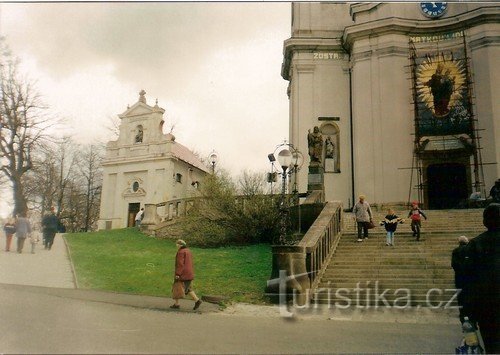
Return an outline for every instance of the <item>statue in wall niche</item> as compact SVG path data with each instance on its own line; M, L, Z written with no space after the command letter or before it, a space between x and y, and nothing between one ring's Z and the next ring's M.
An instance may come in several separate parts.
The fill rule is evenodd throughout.
M143 129L140 125L137 129L137 132L135 138L135 143L142 143L143 139Z
M334 159L335 157L335 146L332 140L331 141L331 136L328 136L325 141L325 159Z
M308 129L308 151L310 158L310 163L321 163L322 159L323 147L323 138L319 130L318 126L315 126L312 133Z

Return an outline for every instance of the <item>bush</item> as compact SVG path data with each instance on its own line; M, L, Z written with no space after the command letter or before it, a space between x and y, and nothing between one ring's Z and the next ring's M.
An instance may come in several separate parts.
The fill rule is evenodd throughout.
M179 223L181 230L181 237L191 245L203 247L214 247L234 245L244 245L271 242L279 232L279 216L277 202L271 195L255 194L248 196L242 195L238 196L235 184L228 178L227 174L210 175L205 179L202 189L202 197L190 211L188 216Z

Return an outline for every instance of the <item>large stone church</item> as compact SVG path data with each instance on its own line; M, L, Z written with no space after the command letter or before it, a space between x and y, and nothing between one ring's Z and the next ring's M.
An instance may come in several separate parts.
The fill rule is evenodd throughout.
M160 204L170 200L196 196L201 183L208 170L205 164L187 147L175 141L174 134L163 134L164 119L163 117L165 110L156 103L153 107L147 104L144 89L139 93L139 100L120 115L119 138L115 141L110 141L107 145L105 158L102 164L103 170L103 182L100 213L100 218L98 224L98 229L109 229L129 227L134 225L134 218L138 211L147 204Z
M326 200L342 200L345 207L351 207L361 193L371 203L403 204L417 199L427 208L453 208L463 206L473 192L479 192L484 199L500 173L500 77L499 73L500 43L500 6L494 3L463 2L393 3L317 3L301 2L292 4L291 37L285 41L282 77L289 81L290 126L290 142L306 155L311 149L308 139L318 131L323 147L320 176L323 181ZM299 173L299 191L306 191L312 175L306 165Z

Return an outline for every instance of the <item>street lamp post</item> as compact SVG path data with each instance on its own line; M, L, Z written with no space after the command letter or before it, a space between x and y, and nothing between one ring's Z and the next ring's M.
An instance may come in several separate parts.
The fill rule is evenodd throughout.
M218 160L218 156L216 152L215 151L211 151L213 152L209 155L209 159L212 169L212 174L216 173L215 172L215 166Z
M302 164L302 154L291 144L286 142L276 147L275 152L268 155L269 160L272 164L272 172L276 159L281 170L282 184L279 212L280 214L280 229L279 236L272 247L272 266L271 277L267 285L266 294L270 296L272 300L281 304L286 304L287 297L298 291L296 300L298 305L305 305L310 284L306 264L306 256L305 247L295 243L294 239L289 236L289 206L287 194L287 180L293 174L295 174L293 184L293 194L298 204L297 173ZM276 282L276 280L283 280L283 276L286 279L294 280L294 282ZM299 227L300 225L300 211L299 213Z
M293 193L294 203L298 203L297 198L298 198L297 181L297 173L303 161L303 157L300 151L298 151L291 143L283 143L276 148L275 152L268 155L269 160L273 164L272 167L274 167L274 162L277 160L282 172L281 171L282 180L280 204L280 233L277 245L286 245L291 242L288 237L288 229L289 205L287 196L287 178L294 174L294 182ZM300 211L299 213L299 229L300 227ZM276 160L275 156L276 152L278 152Z
M282 187L281 192L280 215L280 226L279 245L286 245L288 242L288 221L289 207L287 202L286 193L286 189L287 171L292 163L292 153L286 147L279 152L278 157L278 161L282 169Z

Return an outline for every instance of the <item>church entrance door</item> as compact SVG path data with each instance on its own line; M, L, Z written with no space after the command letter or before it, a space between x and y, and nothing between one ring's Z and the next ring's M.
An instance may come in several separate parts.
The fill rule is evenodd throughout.
M139 212L140 208L140 203L129 203L128 214L127 223L127 227L134 227L135 223L135 215Z
M468 198L466 166L462 164L452 163L446 163L444 164L435 164L427 166L428 208L431 209L446 209L455 208L459 206L461 202Z

